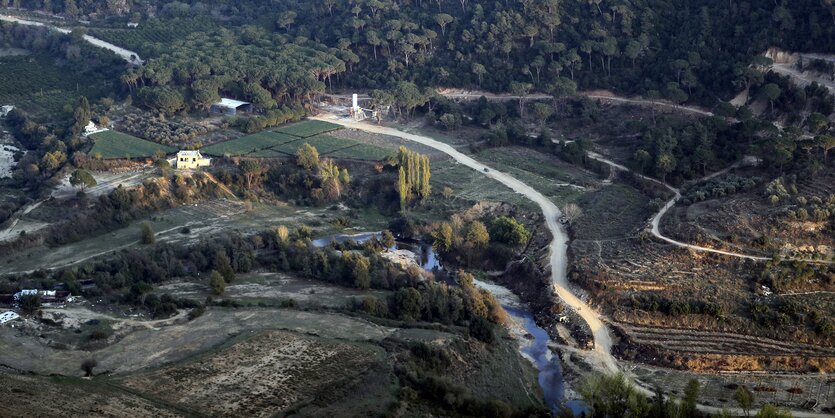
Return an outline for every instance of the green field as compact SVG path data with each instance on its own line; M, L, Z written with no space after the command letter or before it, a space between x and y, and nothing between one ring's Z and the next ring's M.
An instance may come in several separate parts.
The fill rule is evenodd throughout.
M170 147L145 140L126 134L116 131L111 130L94 134L90 136L94 141L94 144L90 154L105 159L136 158L153 156L158 150L168 154L175 152L176 148Z
M282 152L276 151L272 149L262 149L264 150L259 150L245 155L248 157L269 158L286 158L290 156L289 154Z
M387 157L396 155L396 151L366 144L358 144L356 145L341 149L328 154L327 157L338 159L346 159L369 160L377 161L385 159Z
M265 131L232 140L218 143L202 148L201 152L208 155L219 156L238 156L245 155L281 145L290 142L299 140L298 138L275 132Z
M494 169L507 173L532 187L549 198L560 207L568 203L575 202L581 196L586 193L585 187L591 187L599 183L594 174L577 167L561 161L552 156L527 148L510 146L512 147L490 148L476 154L476 158Z
M330 131L342 128L338 125L317 121L304 121L271 131L265 131L235 139L210 145L201 149L204 154L215 156L242 156L264 158L281 158L293 156L300 147L307 143L315 147L322 157L377 161L394 154L394 151L371 145L360 143L354 140L319 134L317 132Z
M74 105L80 96L84 95L92 102L108 93L113 86L113 82L94 75L83 75L71 68L57 66L54 59L41 55L4 56L0 61L0 104L10 104L22 109L37 119L45 119L56 116L60 117L66 104Z
M274 131L302 138L308 138L325 133L337 130L342 129L342 126L327 122L312 120L306 120L278 128Z
M287 154L294 155L298 149L307 143L315 147L321 156L324 156L329 153L348 147L359 144L357 142L349 139L340 138L324 135L302 139L292 142L283 144L272 148L273 150L286 153Z

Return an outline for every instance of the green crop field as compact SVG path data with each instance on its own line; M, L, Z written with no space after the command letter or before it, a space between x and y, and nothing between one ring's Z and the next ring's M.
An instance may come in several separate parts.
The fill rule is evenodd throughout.
M232 140L214 144L203 148L201 152L208 155L219 156L229 155L230 156L238 156L245 155L295 141L299 140L299 138L290 136L276 132L264 131Z
M40 55L5 56L0 61L0 104L10 104L22 109L40 120L61 114L67 104L74 105L80 96L84 95L92 102L106 94L112 86L112 82L93 75L83 75L69 68L57 66L52 58Z
M358 145L343 148L327 154L325 156L337 159L351 159L375 161L382 160L389 156L393 156L397 153L393 150L366 144L356 144Z
M278 151L271 149L262 149L264 150L259 150L245 155L248 157L269 158L285 158L290 156L290 154Z
M342 129L342 126L327 122L312 120L307 120L278 128L274 131L302 138L309 138L317 135Z
M158 150L165 152L167 154L177 151L175 148L144 140L130 135L115 131L110 130L90 135L94 142L91 155L107 159L151 157Z
M316 148L321 157L341 158L374 161L381 160L396 152L372 145L360 143L354 140L319 134L302 138L300 135L307 135L312 132L329 131L340 128L340 126L325 122L313 121L305 121L272 131L265 131L245 136L232 140L218 143L202 148L201 152L207 155L218 156L242 156L264 158L281 158L294 156L299 148L308 143ZM288 132L295 132L295 137Z
M324 155L331 152L358 144L357 142L349 139L340 138L324 135L320 135L280 145L272 148L273 150L282 152L293 155L304 143L308 143L316 148L320 155Z

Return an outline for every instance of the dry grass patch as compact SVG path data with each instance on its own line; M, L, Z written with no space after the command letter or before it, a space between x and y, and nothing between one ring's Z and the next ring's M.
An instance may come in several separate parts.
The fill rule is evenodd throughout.
M342 381L362 373L382 358L383 354L371 346L341 342L283 331L269 331L193 361L168 367L127 379L125 385L153 396L216 416L240 416L261 417L272 416L310 402Z

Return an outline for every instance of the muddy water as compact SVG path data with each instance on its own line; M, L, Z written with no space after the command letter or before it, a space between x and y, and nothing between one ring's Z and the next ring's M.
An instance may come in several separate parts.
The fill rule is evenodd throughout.
M545 403L555 414L561 405L565 405L578 415L584 410L582 402L575 400L566 401L564 383L559 357L549 348L550 338L547 332L536 324L533 315L521 301L508 289L499 285L476 280L475 285L494 294L502 306L511 317L510 331L520 343L520 353L532 363L538 372L538 382L543 391ZM420 266L427 271L443 270L440 260L430 245L424 242L402 242L398 241L392 250L409 250L416 254ZM372 237L377 233L362 233L353 235L335 235L314 240L313 244L320 247L335 241L340 243L350 240L362 243Z

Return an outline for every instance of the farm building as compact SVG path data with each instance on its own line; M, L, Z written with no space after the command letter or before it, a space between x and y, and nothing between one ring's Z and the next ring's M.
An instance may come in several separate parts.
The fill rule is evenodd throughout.
M228 115L236 115L239 110L244 112L251 111L251 104L247 102L226 98L221 98L221 101L212 105L210 111L216 113L222 113Z
M86 137L93 134L101 132L108 131L109 129L105 127L98 127L94 122L90 121L83 129L82 136Z
M177 153L175 164L175 168L180 169L194 169L200 167L209 166L211 159L202 156L202 154L198 151L184 150Z
M19 316L18 314L12 311L5 311L7 312L0 313L0 324L4 324L8 322L16 319L20 317Z
M6 117L10 111L11 112L15 107L12 105L2 105L4 106L0 106L0 117Z
M37 296L38 294L38 290L36 289L24 289L14 294L14 299L15 301L19 301L23 296Z
M23 296L37 296L42 303L60 303L65 302L70 295L69 291L44 290L30 289L24 289L12 295L15 303L19 302Z

